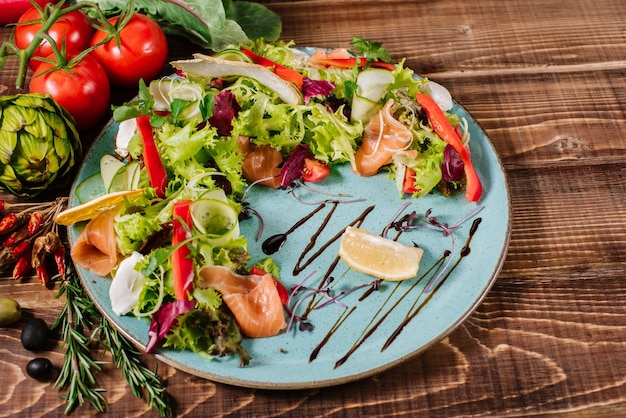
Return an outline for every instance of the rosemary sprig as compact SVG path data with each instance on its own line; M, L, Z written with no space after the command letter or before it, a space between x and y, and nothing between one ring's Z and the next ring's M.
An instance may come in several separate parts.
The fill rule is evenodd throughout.
M114 364L121 372L125 379L128 383L134 395L138 398L142 398L145 390L146 402L150 408L155 408L161 416L171 416L173 412L169 401L169 397L157 373L156 368L154 372L143 365L139 358L140 352L125 338L102 316L101 319L100 332L105 343L112 355Z
M84 333L93 328L98 315L97 310L89 298L83 295L83 290L74 269L68 262L66 273L66 279L61 282L57 298L65 295L65 304L57 319L51 328L61 327L61 333L66 349L63 367L53 387L60 390L67 389L67 394L63 398L66 402L65 414L70 414L78 405L82 406L86 400L90 402L98 412L105 411L107 401L102 394L104 390L96 387L94 372L101 370L100 363L92 359L90 346L93 336L88 338Z
M103 342L103 356L107 350L111 352L114 364L120 371L128 383L134 395L138 398L143 398L144 393L149 407L154 408L163 416L172 416L172 411L167 393L156 371L152 371L141 363L139 351L108 322L85 293L70 258L66 256L66 272L65 279L61 281L57 299L65 295L65 303L52 329L60 327L63 340L66 348L64 364L55 384L56 389L67 391L63 398L66 402L65 414L69 414L78 406L82 406L87 400L98 412L104 412L108 402L103 395L104 389L98 387L94 373L101 370L101 362L94 360L91 353L92 345L99 341Z

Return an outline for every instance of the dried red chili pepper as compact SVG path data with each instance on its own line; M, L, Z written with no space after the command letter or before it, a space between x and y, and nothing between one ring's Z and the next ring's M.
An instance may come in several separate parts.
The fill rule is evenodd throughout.
M0 200L0 214L4 212L5 208L5 202L4 200Z
M49 275L45 265L41 265L36 269L37 275L39 280L42 285L47 286L49 282Z
M28 232L26 228L20 228L19 230L13 231L5 241L4 246L8 247L12 247L12 246L28 237Z
M63 245L62 244L60 238L55 232L49 232L44 236L45 238L45 242L44 246L46 253L50 254L54 254L58 247Z
M57 268L58 271L61 277L61 278L65 279L65 247L61 244L56 250L54 253L54 257Z
M44 215L40 212L36 211L31 214L29 219L28 226L28 234L31 236L38 230L41 225L43 221Z
M19 243L10 250L11 254L15 256L20 256L26 252L30 250L30 241L22 241Z
M18 216L14 213L7 213L0 221L0 234L2 234L10 232L12 228L16 226L18 224L19 220Z
M13 270L13 274L12 275L13 279L19 279L25 276L30 271L31 267L31 256L29 252L27 252L18 257L18 258Z
M1 249L0 250L0 271L3 271L8 270L8 267L13 265L17 260L17 256L13 254L12 253L10 248L5 247Z
M41 265L44 264L45 257L46 253L45 248L46 239L45 236L38 236L35 240L32 246L32 250L31 254L32 260L32 267L36 269Z

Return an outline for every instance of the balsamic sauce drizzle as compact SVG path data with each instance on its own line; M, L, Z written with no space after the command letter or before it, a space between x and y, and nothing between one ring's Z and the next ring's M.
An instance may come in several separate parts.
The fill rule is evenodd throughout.
M446 263L447 258L452 256L451 250L444 250L442 256L410 286L405 290L393 304L383 311L403 282L397 282L381 305L365 327L359 337L346 353L334 365L335 369L344 364L398 307L415 289L428 276L435 276L443 267ZM381 349L381 353L392 344L405 328L421 311L465 257L470 254L470 242L483 218L475 218L472 224L465 244L459 252L459 257L432 290L425 292L426 288L422 288L419 294L409 308L404 318L397 327L387 338ZM293 275L297 276L322 254L336 241L341 238L347 226L340 230L322 245L306 261L305 258L314 248L319 237L328 225L339 203L333 202L332 207L299 256L293 270ZM300 319L304 321L325 297L321 294L333 280L331 275L341 259L338 255L329 266L319 283ZM318 357L319 353L357 308L356 304L349 309L344 309L330 329L310 354L309 362L313 362ZM313 211L298 221L285 235L290 233L303 224L326 206L322 203ZM355 227L359 227L373 210L375 206L371 206L366 209L348 225ZM383 281L378 279L357 299L360 303L375 291ZM399 229L393 240L397 240L404 231Z
M385 350L397 337L411 320L414 319L421 310L430 300L434 294L442 285L445 281L452 273L460 263L464 257L468 256L471 252L470 243L478 227L482 220L482 218L478 218L473 221L466 243L461 249L459 257L451 268L444 277L419 305L416 307L417 302L419 301L419 296L416 300L404 319L388 338L381 349L381 352ZM449 256L444 253L444 257Z
M404 298L408 296L417 285L419 283L430 274L436 272L439 266L443 265L446 255L444 251L444 255L438 260L407 289L405 291L385 313L378 319L374 325L370 326L371 323L376 316L381 312L383 307L389 302L394 292L401 286L402 282L397 282L387 299L365 329L363 331L367 330L352 346L342 358L336 362L334 368L338 367L345 363L352 354L370 337L387 318L397 307L401 303Z
M315 360L321 350L330 339L334 333L338 330L346 319L353 313L357 306L353 306L350 310L344 310L335 323L328 332L319 344L313 350L310 355L309 362L311 362Z
M301 254L294 268L294 276L298 274L325 251L332 243L341 238L347 226L343 228L327 241L300 267L300 264L308 252L313 248L316 239L326 226L330 218L331 212L324 222L316 232L307 246ZM319 283L317 289L319 292L328 283L332 272L339 262L340 259L338 255L331 264L322 279ZM369 215L375 206L369 206L356 218L348 226L360 226L368 215ZM321 296L313 295L302 317L306 318L310 312L314 309L317 304L321 300Z

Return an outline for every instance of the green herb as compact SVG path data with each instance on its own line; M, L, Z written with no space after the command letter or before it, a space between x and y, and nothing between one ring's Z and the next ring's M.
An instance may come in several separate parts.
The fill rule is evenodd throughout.
M84 296L74 269L68 264L66 274L66 280L61 283L57 297L65 295L65 304L59 316L51 328L61 327L61 334L66 347L64 364L55 384L56 389L68 389L64 397L66 404L65 414L70 414L78 405L83 405L86 399L98 412L104 412L107 402L102 393L103 389L96 387L95 371L101 370L100 363L92 359L90 346L91 338L87 337L84 332L94 327L97 314L97 310L89 298Z
M232 45L246 44L252 39L263 38L269 41L274 41L279 38L282 28L280 17L264 6L253 2L224 0L166 0L156 2L152 0L134 0L134 6L135 10L149 16L163 24L163 30L169 34L184 37L204 48L217 51ZM94 0L106 14L116 14L125 7L127 0Z
M373 61L380 60L386 62L392 62L391 57L386 49L382 47L382 42L370 41L357 36L355 36L350 43L355 49L358 53L366 58L368 62Z
M60 328L66 349L64 364L55 384L55 388L67 391L63 397L67 403L65 413L69 414L78 406L82 406L87 400L98 412L104 412L107 402L102 393L104 389L98 388L95 373L101 370L101 362L94 360L90 350L98 341L97 337L104 342L103 350L111 352L114 364L121 372L136 397L141 398L145 396L148 406L157 410L161 416L171 416L172 412L167 393L156 372L148 369L140 361L140 353L100 313L89 297L85 293L68 256L65 280L61 282L57 297L65 296L65 305L51 329Z
M139 359L140 352L111 325L106 318L101 316L101 322L100 331L103 335L105 343L112 354L115 366L119 369L128 383L134 395L138 398L142 398L144 393L148 406L157 410L161 416L172 416L172 411L168 396L157 374L157 370L153 371L145 367Z

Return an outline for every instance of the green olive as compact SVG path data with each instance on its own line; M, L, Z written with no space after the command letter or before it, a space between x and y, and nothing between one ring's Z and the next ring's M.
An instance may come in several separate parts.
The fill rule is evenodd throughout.
M13 324L20 320L22 312L19 303L10 297L0 296L0 327L8 326Z

